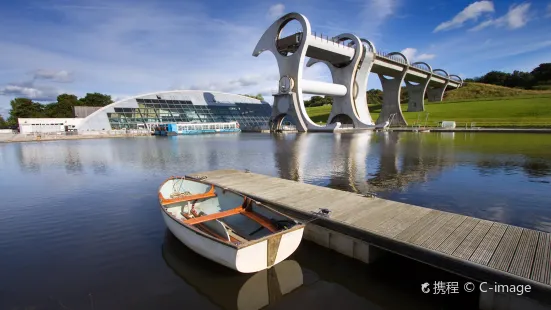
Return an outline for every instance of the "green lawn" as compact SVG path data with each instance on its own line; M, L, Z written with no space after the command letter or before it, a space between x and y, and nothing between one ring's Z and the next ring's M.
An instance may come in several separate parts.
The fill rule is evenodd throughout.
M465 126L466 123L476 123L476 126L485 127L551 127L551 94L546 94L530 95L524 94L518 97L493 99L478 99L470 101L456 101L452 102L446 101L439 103L425 103L426 112L407 112L407 104L401 106L405 117L409 125L414 125L419 117L422 126L425 120L425 113L429 113L427 126L436 126L439 122L444 120L456 122L457 126ZM319 107L307 108L307 112L314 122L325 123L331 110L331 106L323 106ZM369 105L371 115L374 120L378 118L380 110L380 105Z

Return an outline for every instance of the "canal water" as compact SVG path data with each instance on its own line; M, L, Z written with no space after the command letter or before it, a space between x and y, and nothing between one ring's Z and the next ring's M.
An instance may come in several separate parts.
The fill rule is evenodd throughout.
M217 169L240 169L358 193L375 193L380 197L544 231L551 232L551 136L539 134L455 133L366 133L353 134L289 134L285 135L249 134L172 137L148 137L0 144L0 309L258 309L441 309L478 309L479 294L463 292L445 295L423 294L421 283L439 281L465 283L466 279L399 257L390 256L371 265L365 265L305 241L291 258L270 270L251 275L238 274L203 259L186 248L166 230L158 208L157 188L166 177Z

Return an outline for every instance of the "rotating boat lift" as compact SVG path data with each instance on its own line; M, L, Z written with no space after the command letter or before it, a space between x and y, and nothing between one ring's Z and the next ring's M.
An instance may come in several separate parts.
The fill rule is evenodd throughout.
M430 65L421 62L410 64L406 56L398 52L386 54L378 52L372 42L350 33L344 33L332 38L323 38L312 34L310 23L306 17L298 13L290 13L281 17L268 28L258 42L253 52L255 57L266 51L271 51L278 64L280 77L278 91L274 96L274 100L269 130L274 131L281 129L283 119L287 116L293 117L298 132L317 131L334 131L351 127L363 130L375 129L375 125L369 113L366 95L369 72L378 73L383 89L383 103L377 124L383 123L390 119L390 115L395 114L390 125L407 125L400 108L400 94L402 82L406 80L406 87L410 97L407 111L424 111L423 103L425 92L429 94L429 101L441 101L446 87L461 87L462 79L455 75L450 76L444 70L438 69L433 71ZM313 122L306 112L303 94L333 96L333 103L327 124L319 125ZM311 57L306 64L307 68L317 63L326 64L331 72L333 83L302 79L303 69L306 57ZM280 37L283 28L294 19L302 25L302 31L286 37Z

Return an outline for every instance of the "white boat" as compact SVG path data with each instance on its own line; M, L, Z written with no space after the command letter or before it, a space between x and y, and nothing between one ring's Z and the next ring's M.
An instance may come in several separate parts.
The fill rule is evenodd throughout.
M243 273L252 273L272 267L290 256L297 248L301 241L304 229L303 224L271 208L240 193L219 187L199 179L187 177L171 177L162 184L159 190L159 199L163 218L169 230L183 243L197 253L220 264Z
M274 309L285 299L286 295L297 291L303 284L303 271L297 261L289 259L283 261L272 268L251 274L237 273L221 265L212 262L195 253L185 246L168 231L162 247L162 255L167 265L189 285L202 295L222 309L233 310L252 310L269 308Z

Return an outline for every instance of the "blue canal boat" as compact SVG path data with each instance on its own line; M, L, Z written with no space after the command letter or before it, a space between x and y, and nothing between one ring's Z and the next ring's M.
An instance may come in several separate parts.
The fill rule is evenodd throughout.
M175 123L163 124L157 125L154 129L154 134L161 136L189 135L198 134L226 133L233 133L240 132L241 130L238 122L234 121L235 122L227 122L205 123Z

